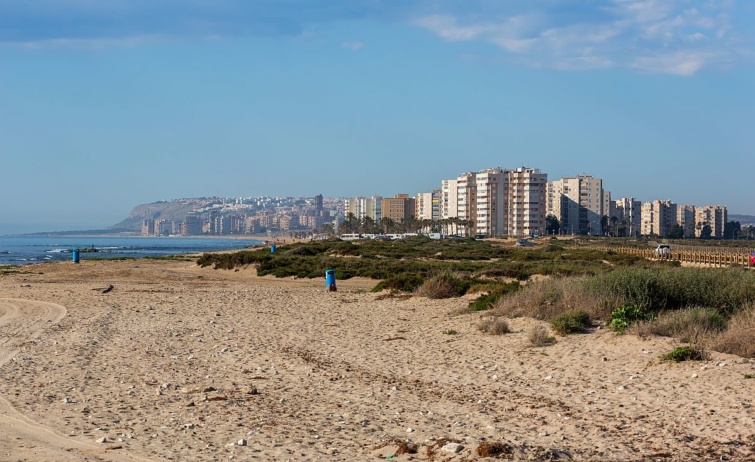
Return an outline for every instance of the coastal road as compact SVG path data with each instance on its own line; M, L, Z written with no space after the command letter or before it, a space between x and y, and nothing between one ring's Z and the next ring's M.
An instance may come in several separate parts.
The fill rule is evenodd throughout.
M69 461L109 461L120 462L149 460L115 452L105 452L104 446L82 442L66 437L18 412L0 390L0 460ZM0 374L5 364L14 360L23 344L40 336L48 328L61 320L68 313L65 307L52 303L27 300L0 298Z

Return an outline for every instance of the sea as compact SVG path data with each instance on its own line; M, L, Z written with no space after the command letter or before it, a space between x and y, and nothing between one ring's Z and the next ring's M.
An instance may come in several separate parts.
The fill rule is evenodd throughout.
M92 258L104 259L129 257L133 258L154 257L179 254L200 253L214 251L237 250L264 244L264 241L247 239L220 238L152 237L68 237L33 235L35 236L0 236L0 265L18 265L59 261L71 261L73 249L79 249L80 260Z

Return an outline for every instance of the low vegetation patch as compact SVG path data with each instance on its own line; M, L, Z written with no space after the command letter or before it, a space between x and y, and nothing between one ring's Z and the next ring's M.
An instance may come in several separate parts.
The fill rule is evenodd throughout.
M459 333L456 330L452 329L447 329L443 331L443 334L448 335L455 335Z
M504 319L500 317L493 316L491 317L486 317L481 320L480 321L477 326L480 331L486 334L493 335L502 335L511 332L508 322Z
M433 299L441 299L457 297L464 295L471 285L469 280L460 279L446 272L432 277L428 279L420 286L416 290L417 295Z
M625 333L630 326L636 322L651 319L651 315L643 307L635 305L628 305L614 310L611 314L611 320L608 325L609 328L615 332L621 334Z
M653 335L672 337L686 343L694 342L722 332L727 329L727 320L723 315L714 309L706 308L691 308L682 310L661 312L654 320L638 322L632 331L643 338Z
M578 310L573 311L567 311L558 315L551 321L551 325L555 332L561 335L566 335L586 332L592 323L589 314L584 311Z
M171 255L153 256L146 256L142 258L149 260L157 260L178 261L195 261L196 259L195 257L191 257L186 255L176 254Z
M521 287L518 281L507 283L497 282L490 284L485 288L487 293L485 293L473 301L469 303L467 311L472 312L489 310L494 307L503 296L516 292Z
M665 361L681 362L691 360L702 360L707 359L707 356L703 350L692 346L680 346L668 353L662 355L662 359Z
M384 290L388 290L406 292L414 292L424 283L424 279L421 275L415 274L404 274L402 273L388 278L381 281L372 289L372 292L380 292Z
M498 442L481 442L477 447L475 451L478 456L483 457L496 457L513 453L513 447L507 444Z
M747 358L755 358L755 304L754 302L733 315L728 321L726 330L722 331L706 342L708 348L719 352L738 355Z
M15 274L31 274L31 272L27 271L22 271L19 267L12 265L0 265L0 275Z
M532 328L528 336L528 339L531 346L538 347L548 346L556 343L555 337L549 336L548 329L541 325L537 325Z

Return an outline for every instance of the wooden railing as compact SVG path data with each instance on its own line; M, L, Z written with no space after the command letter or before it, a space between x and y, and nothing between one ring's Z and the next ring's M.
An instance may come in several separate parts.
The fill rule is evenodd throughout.
M608 252L612 251L617 253L635 255L650 259L667 259L680 262L722 267L730 266L745 267L751 267L750 260L753 249L741 248L724 248L678 245L671 245L671 255L660 258L655 255L654 249L648 248L625 247L615 246L595 246L595 248Z

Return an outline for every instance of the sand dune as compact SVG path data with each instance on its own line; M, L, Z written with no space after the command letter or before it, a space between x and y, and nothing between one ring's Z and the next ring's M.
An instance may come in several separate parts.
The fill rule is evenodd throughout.
M512 334L486 337L475 328L481 315L453 315L466 300L380 299L368 291L374 280L339 281L339 292L326 293L323 280L259 278L253 270L217 271L184 262L126 261L45 264L26 268L36 273L0 276L0 460L165 460L188 461L239 460L483 460L476 452L483 443L504 443L510 459L530 460L753 460L755 449L754 381L743 377L755 373L755 364L737 357L713 353L710 361L667 364L657 358L676 344L671 339L618 336L601 328L590 334L560 337L553 347L529 348L526 333L539 320L511 319ZM407 440L419 450L416 454L397 454ZM111 283L113 291L101 293Z

